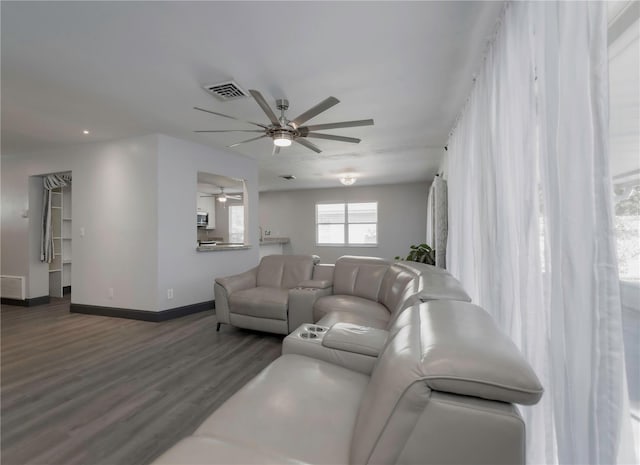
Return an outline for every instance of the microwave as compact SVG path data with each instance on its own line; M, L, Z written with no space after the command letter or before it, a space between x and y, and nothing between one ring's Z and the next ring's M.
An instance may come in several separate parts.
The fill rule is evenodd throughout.
M197 226L200 227L206 227L208 224L208 213L206 212L197 212Z

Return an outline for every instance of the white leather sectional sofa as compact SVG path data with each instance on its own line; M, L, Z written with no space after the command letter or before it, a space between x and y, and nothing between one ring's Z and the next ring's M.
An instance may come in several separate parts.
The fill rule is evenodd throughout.
M435 267L412 262L398 262L394 264L380 258L345 256L337 260L335 265L320 265L317 257L301 255L275 255L264 257L258 266L241 274L216 279L214 289L218 324L229 324L239 327L288 335L302 324L318 322L330 326L336 322L345 322L386 329L401 310L418 301L445 299L452 300L471 301L459 282L448 273Z
M511 341L498 330L489 314L473 304L453 301L431 301L406 308L390 327L388 337L369 375L308 356L289 353L279 358L233 396L206 420L193 435L181 441L154 462L158 465L307 463L312 464L441 464L445 463L498 464L525 463L525 426L513 403L535 404L543 393L535 375Z
M454 464L512 464L525 462L525 426L515 404L534 405L541 397L543 390L535 374L511 341L498 330L489 314L480 307L461 300L434 300L424 293L429 273L440 271L414 265L390 265L378 260L348 258L335 265L332 291L313 301L312 310L320 320L301 324L283 341L283 354L219 408L190 436L182 440L155 461L154 465L237 464ZM376 308L371 320L375 326L367 326L368 308ZM341 316L356 316L357 321L339 321ZM289 311L296 302L289 294ZM366 282L372 275L378 282Z

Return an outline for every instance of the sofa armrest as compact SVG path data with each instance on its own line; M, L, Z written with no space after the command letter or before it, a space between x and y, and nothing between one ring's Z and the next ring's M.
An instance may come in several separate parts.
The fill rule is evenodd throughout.
M317 264L314 266L312 280L325 280L333 283L333 276L335 265L331 264Z
M245 272L239 274L221 278L216 278L215 282L224 288L228 295L230 295L234 292L256 287L257 279L257 267L256 267Z
M288 304L288 328L290 333L302 324L307 323L313 323L313 307L317 299L323 296L332 294L332 286L324 288L298 287L290 290Z
M230 324L230 311L229 298L232 293L242 290L256 287L257 279L257 267L240 274L215 279L214 288L216 318L218 323Z
M329 348L375 357L377 357L382 350L388 338L389 332L384 330L346 323L335 323L325 335L322 342L323 346Z
M305 280L301 282L300 282L297 287L304 288L322 289L326 289L332 286L332 285L331 281L327 280Z

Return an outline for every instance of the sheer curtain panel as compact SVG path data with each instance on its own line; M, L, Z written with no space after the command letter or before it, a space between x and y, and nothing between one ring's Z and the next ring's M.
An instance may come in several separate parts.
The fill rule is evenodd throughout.
M620 299L614 246L611 183L608 168L608 106L606 5L602 2L516 2L507 4L468 101L448 143L449 218L448 269L461 280L475 301L492 313L501 327L514 339L537 372L546 390L540 405L523 409L527 427L527 463L606 464L633 461L633 451L619 447L629 424L622 341Z
M71 181L71 177L66 175L51 174L43 177L43 184L44 188L43 199L43 209L41 235L41 241L40 262L51 263L54 253L54 243L51 230L52 229L51 210L51 191L56 188L67 186Z

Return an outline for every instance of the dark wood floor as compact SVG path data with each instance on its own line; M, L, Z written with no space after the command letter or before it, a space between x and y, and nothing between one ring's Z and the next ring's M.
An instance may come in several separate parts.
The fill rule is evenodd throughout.
M1 306L1 464L106 464L113 465L147 464L181 438L189 434L224 401L280 354L282 337L240 330L224 325L219 333L215 332L216 320L212 310L161 323L155 323L69 313L68 299L58 299L49 305L29 308Z

